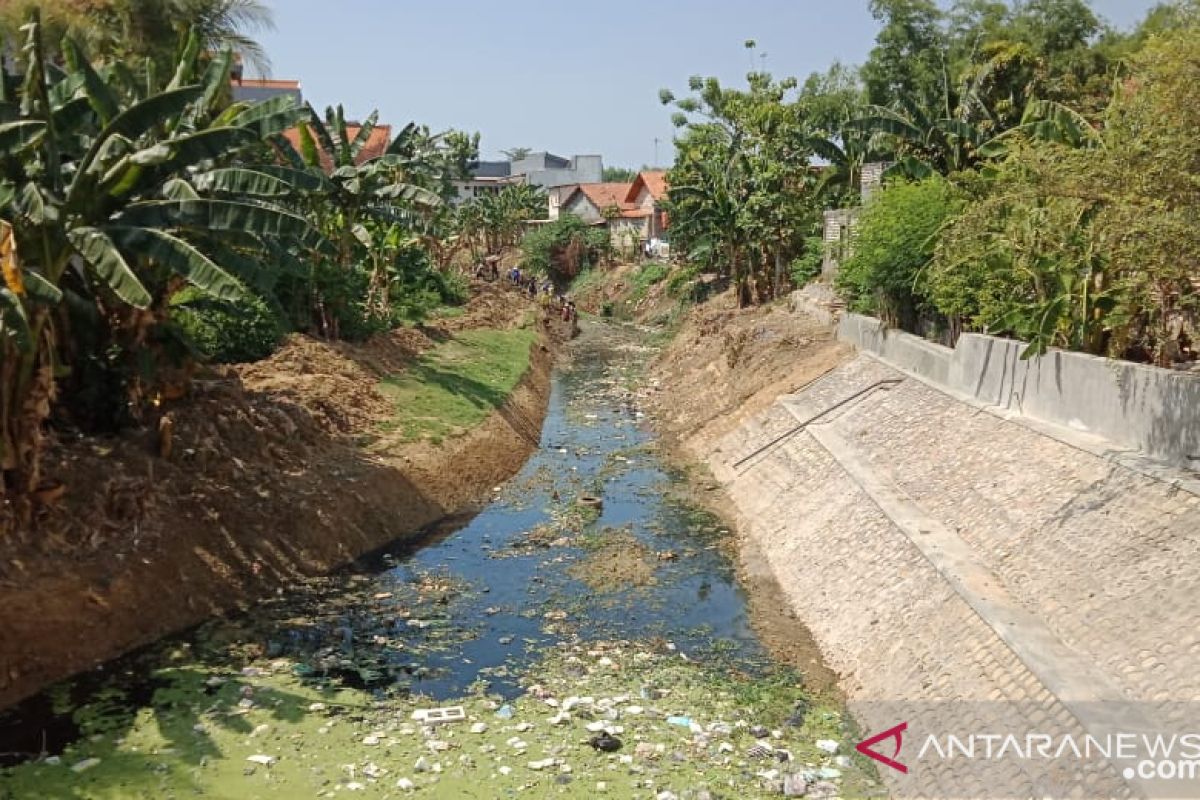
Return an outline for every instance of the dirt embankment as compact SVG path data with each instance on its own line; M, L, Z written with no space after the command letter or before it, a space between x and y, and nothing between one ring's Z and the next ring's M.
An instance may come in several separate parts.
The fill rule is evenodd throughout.
M747 417L769 407L779 395L791 393L829 371L848 357L850 348L837 341L831 328L806 315L790 313L781 305L736 309L732 293L728 291L690 310L677 333L651 366L650 374L657 386L647 401L665 446L679 464L700 465L707 476L706 465L718 440ZM802 670L811 690L837 692L838 677L827 665L810 631L798 620L788 597L775 579L763 553L739 531L736 556L743 585L749 586L750 618L760 639L776 657ZM736 528L739 515L727 495L714 480L697 476L691 483L693 501L709 509Z
M158 430L107 439L83 438L53 444L47 469L66 483L67 494L31 535L0 542L0 708L51 682L114 657L137 646L287 587L297 577L321 573L482 499L494 485L515 472L536 445L548 397L551 357L546 336L534 348L530 368L506 402L474 430L437 446L421 443L377 445L379 428L396 410L375 388L381 377L399 370L417 354L461 329L513 327L529 317L528 303L498 286L483 284L464 315L415 330L402 330L363 345L332 344L294 335L274 357L254 365L222 369L195 384L192 396L166 409L169 446Z
M852 348L836 340L833 330L806 315L790 313L781 304L742 309L735 308L732 293L728 291L691 310L675 337L655 361L652 372L664 390L657 393L653 404L663 433L690 457L703 462L714 441L737 426L741 420L768 407L778 396L793 392L833 368L848 356Z

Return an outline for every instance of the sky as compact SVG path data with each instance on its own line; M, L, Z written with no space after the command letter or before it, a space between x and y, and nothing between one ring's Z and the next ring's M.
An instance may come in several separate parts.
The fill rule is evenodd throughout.
M835 62L861 64L871 48L878 28L863 0L611 0L586 4L527 0L414 2L394 0L266 0L275 13L276 31L258 34L272 61L271 77L300 79L304 98L320 111L331 104L343 103L348 119L361 119L377 108L383 122L401 126L413 120L437 130L452 128L481 132L481 156L498 159L503 148L528 147L565 156L600 153L606 166L638 167L672 161L670 110L659 103L658 89L669 88L682 97L690 75L714 75L730 85L742 84L752 62L778 76L804 77ZM1095 11L1120 29L1135 25L1158 0L1092 0ZM756 56L742 46L747 38L757 41Z

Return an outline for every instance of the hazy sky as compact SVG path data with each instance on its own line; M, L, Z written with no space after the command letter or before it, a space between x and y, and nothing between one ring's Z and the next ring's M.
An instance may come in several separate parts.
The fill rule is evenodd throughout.
M614 0L586 3L536 2L532 0L413 2L398 0L272 0L278 30L260 36L273 61L272 77L300 79L305 98L321 111L327 104L342 102L349 118L361 118L377 107L384 122L401 125L414 120L439 130L451 127L481 132L483 157L496 157L501 149L522 146L564 154L601 153L606 165L637 166L654 161L657 136L659 163L671 161L670 111L658 104L658 89L668 87L683 95L690 74L716 75L724 82L741 82L752 64L743 40L754 39L772 74L803 77L834 62L861 63L873 44L877 26L867 11L867 0ZM1156 0L1093 0L1094 9L1122 29L1140 20Z

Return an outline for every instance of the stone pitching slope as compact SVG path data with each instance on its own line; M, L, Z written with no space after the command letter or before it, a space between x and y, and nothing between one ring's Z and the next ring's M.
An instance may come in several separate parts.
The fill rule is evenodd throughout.
M881 765L881 774L893 795L910 797L1065 797L1198 796L1196 783L1146 781L1121 774L1130 762L1107 763L1103 759L915 758L927 734L1036 733L1083 742L1084 737L1200 728L1200 497L965 404L866 356L858 356L795 395L788 395L720 441L708 460L736 504L742 529L760 547L794 606L839 674L852 709L865 735L909 723L899 761L908 760L908 775ZM879 747L890 756L893 742Z

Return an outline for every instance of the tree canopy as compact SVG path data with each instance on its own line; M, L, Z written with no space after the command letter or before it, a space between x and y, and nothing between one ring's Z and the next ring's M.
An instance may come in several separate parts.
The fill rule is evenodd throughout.
M729 276L741 304L777 295L780 261L805 265L797 275L811 274L824 209L858 205L860 181L869 162L886 164L884 189L872 196L858 219L838 284L854 306L880 314L908 328L952 338L965 329L1018 336L1030 342L1029 356L1054 345L1166 364L1195 360L1200 282L1200 172L1193 110L1200 107L1200 4L1193 0L1161 4L1131 31L1114 31L1085 0L959 0L946 8L930 0L872 0L869 8L880 26L875 45L860 69L836 63L801 82L752 69L745 88L731 88L712 78L692 78L684 98L662 91L678 128L676 163L669 174L673 240L697 263Z

